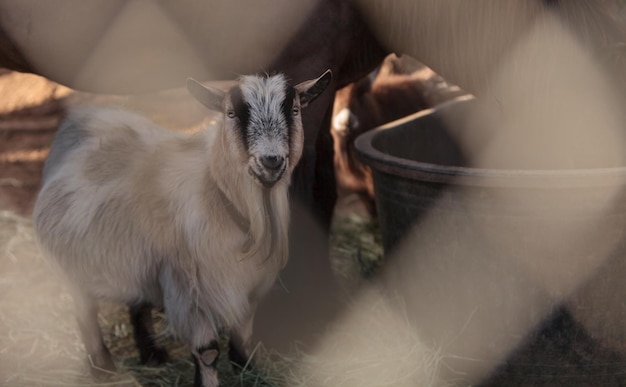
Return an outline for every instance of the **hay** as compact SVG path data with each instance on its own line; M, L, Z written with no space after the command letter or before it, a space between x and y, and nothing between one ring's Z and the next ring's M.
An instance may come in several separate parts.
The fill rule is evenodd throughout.
M316 348L311 354L303 354L301 359L292 369L289 386L326 387L349 387L353 386L368 387L431 387L444 385L438 378L440 367L445 364L445 357L442 349L423 341L416 333L415 328L408 318L402 300L394 296L389 295L380 287L374 283L363 288L340 318L333 322L321 339Z
M87 381L82 378L81 367L76 367L82 357L77 334L72 321L71 301L59 283L50 279L43 267L39 254L34 242L30 221L7 212L0 212L0 295L0 364L0 384L15 386L35 386L52 385L57 382L69 385Z
M334 270L338 276L352 282L359 282L364 278L372 278L377 273L383 262L382 238L377 220L356 213L349 214L335 217L331 231L331 258Z

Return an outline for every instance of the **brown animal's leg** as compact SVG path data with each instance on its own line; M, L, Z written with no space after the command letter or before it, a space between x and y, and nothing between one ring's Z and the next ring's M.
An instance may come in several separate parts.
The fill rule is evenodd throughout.
M92 375L96 378L100 379L109 376L115 372L116 368L109 351L104 343L99 325L97 319L97 314L98 310L97 303L93 298L81 291L73 291L73 297L76 304L77 320L82 339L90 362Z
M129 310L130 318L134 331L134 337L140 356L140 362L143 364L151 364L158 365L167 362L169 359L167 351L156 343L152 315L152 306L148 303L129 304Z

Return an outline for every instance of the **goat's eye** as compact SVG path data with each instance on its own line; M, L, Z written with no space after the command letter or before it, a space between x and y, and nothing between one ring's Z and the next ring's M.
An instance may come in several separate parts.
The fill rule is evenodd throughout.
M226 113L227 117L230 118L235 118L236 115L235 114L234 110L228 110Z
M300 112L300 111L299 107L295 106L294 106L292 110L292 114L295 116L299 114Z

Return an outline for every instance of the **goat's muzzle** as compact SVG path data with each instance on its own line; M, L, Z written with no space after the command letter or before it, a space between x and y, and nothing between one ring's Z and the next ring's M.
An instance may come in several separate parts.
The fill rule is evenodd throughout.
M285 157L276 155L266 155L256 158L249 171L265 188L272 188L283 176L287 168L287 160Z

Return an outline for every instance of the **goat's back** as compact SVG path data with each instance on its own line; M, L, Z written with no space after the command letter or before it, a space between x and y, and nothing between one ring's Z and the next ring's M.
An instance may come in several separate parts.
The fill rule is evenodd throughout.
M154 289L159 288L148 283L158 277L150 272L150 265L142 265L141 258L146 255L142 250L147 235L154 231L142 230L142 224L147 223L140 204L149 200L150 192L156 190L150 177L152 163L150 159L158 154L158 143L177 136L137 115L119 110L87 108L80 108L71 112L57 133L44 169L43 184L33 215L38 239L45 255L52 258L72 280L100 295L118 299L121 294L109 294L115 287L132 298L140 293L141 289L130 289L127 284L138 283L144 287ZM130 265L118 264L118 260L134 263ZM138 276L145 277L136 281Z
M147 298L156 303L160 300L159 269L168 257L186 255L188 247L184 240L186 226L179 223L185 212L195 212L181 207L199 206L200 193L198 188L205 178L206 141L204 136L184 136L160 127L140 116L120 110L110 109L81 108L70 113L57 134L44 170L44 183L35 207L34 220L38 240L45 255L58 264L71 281L97 296L126 301Z

